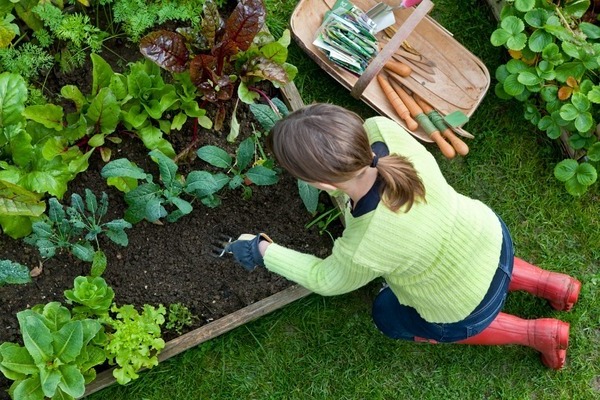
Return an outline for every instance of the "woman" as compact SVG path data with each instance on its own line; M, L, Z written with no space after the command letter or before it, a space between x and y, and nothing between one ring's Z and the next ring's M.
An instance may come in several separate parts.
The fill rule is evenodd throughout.
M485 204L457 193L445 180L433 156L397 123L384 117L374 117L363 122L358 115L335 105L315 104L294 112L277 122L269 136L270 146L278 162L295 177L323 190L343 193L348 199L345 215L346 226L342 236L336 240L331 255L324 259L294 251L276 244L265 234L238 239L228 247L238 262L250 270L259 264L321 295L335 295L350 292L381 276L387 284L374 301L373 318L378 328L389 337L404 340L474 344L518 344L532 347L541 353L542 362L549 368L560 369L564 366L569 337L569 324L556 319L526 320L501 312L508 291L524 290L547 299L555 309L569 311L577 301L581 283L567 275L545 271L514 256L510 234L502 220Z

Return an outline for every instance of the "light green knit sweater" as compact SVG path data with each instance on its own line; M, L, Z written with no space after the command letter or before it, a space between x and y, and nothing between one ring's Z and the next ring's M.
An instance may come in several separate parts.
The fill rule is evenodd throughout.
M423 318L429 322L448 323L460 321L470 314L484 297L498 265L503 234L498 218L492 210L481 202L461 195L448 185L432 155L416 140L395 122L383 117L374 117L364 122L371 142L384 141L392 154L396 153L408 157L418 172L426 188L426 202L415 203L408 213L390 211L382 202L374 210L354 219L349 210L345 210L346 227L342 236L335 241L331 256L324 259L295 251L273 243L267 249L263 259L267 268L319 294L332 295L346 293L363 286L377 277L383 277L402 304L414 307Z

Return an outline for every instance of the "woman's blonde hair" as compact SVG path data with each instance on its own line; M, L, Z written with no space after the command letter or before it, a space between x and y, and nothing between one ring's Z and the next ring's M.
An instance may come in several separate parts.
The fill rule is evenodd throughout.
M374 164L383 183L380 194L385 205L395 212L406 204L406 212L411 208L414 202L425 197L425 188L412 163L402 156L392 154L376 159L375 163L368 137L363 125L363 120L356 114L341 107L329 104L319 103L304 107L289 114L274 125L267 139L270 148L280 165L297 178L310 183L323 183L334 184L347 181L353 178L363 169Z

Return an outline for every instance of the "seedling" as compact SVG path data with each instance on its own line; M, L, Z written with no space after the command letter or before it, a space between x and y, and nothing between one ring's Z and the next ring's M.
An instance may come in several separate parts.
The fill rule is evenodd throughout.
M33 233L24 239L26 243L36 246L43 258L52 258L57 251L64 250L68 251L80 260L92 263L91 276L99 276L104 272L107 262L106 256L100 248L99 236L103 234L116 244L123 246L128 246L128 239L125 229L131 228L132 224L122 219L117 219L105 223L101 221L108 211L108 195L103 192L99 202L91 190L85 189L85 202L79 194L72 194L70 206L64 208L56 198L49 198L49 210L47 218L33 223Z

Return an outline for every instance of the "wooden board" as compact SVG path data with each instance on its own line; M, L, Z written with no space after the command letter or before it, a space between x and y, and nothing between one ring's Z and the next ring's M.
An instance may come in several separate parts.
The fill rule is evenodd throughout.
M482 62L451 36L452 35L429 16L425 16L411 32L406 40L410 45L434 64L432 77L436 82L430 82L414 73L405 78L400 78L403 85L423 98L441 113L445 115L458 110L469 116L473 114L483 99L490 85L490 73ZM324 15L335 4L335 0L301 0L293 12L290 23L293 36L299 45L323 69L347 89L351 90L360 77L330 62L325 53L314 45L315 35L323 20ZM407 127L394 110L375 79L365 87L360 98L379 113L392 119ZM396 23L394 27L398 30L415 9L414 8L395 11ZM376 4L377 0L353 0L353 4L366 11ZM411 133L418 138L426 142L433 142L427 134L420 128ZM383 47L390 38L383 31L376 35Z

